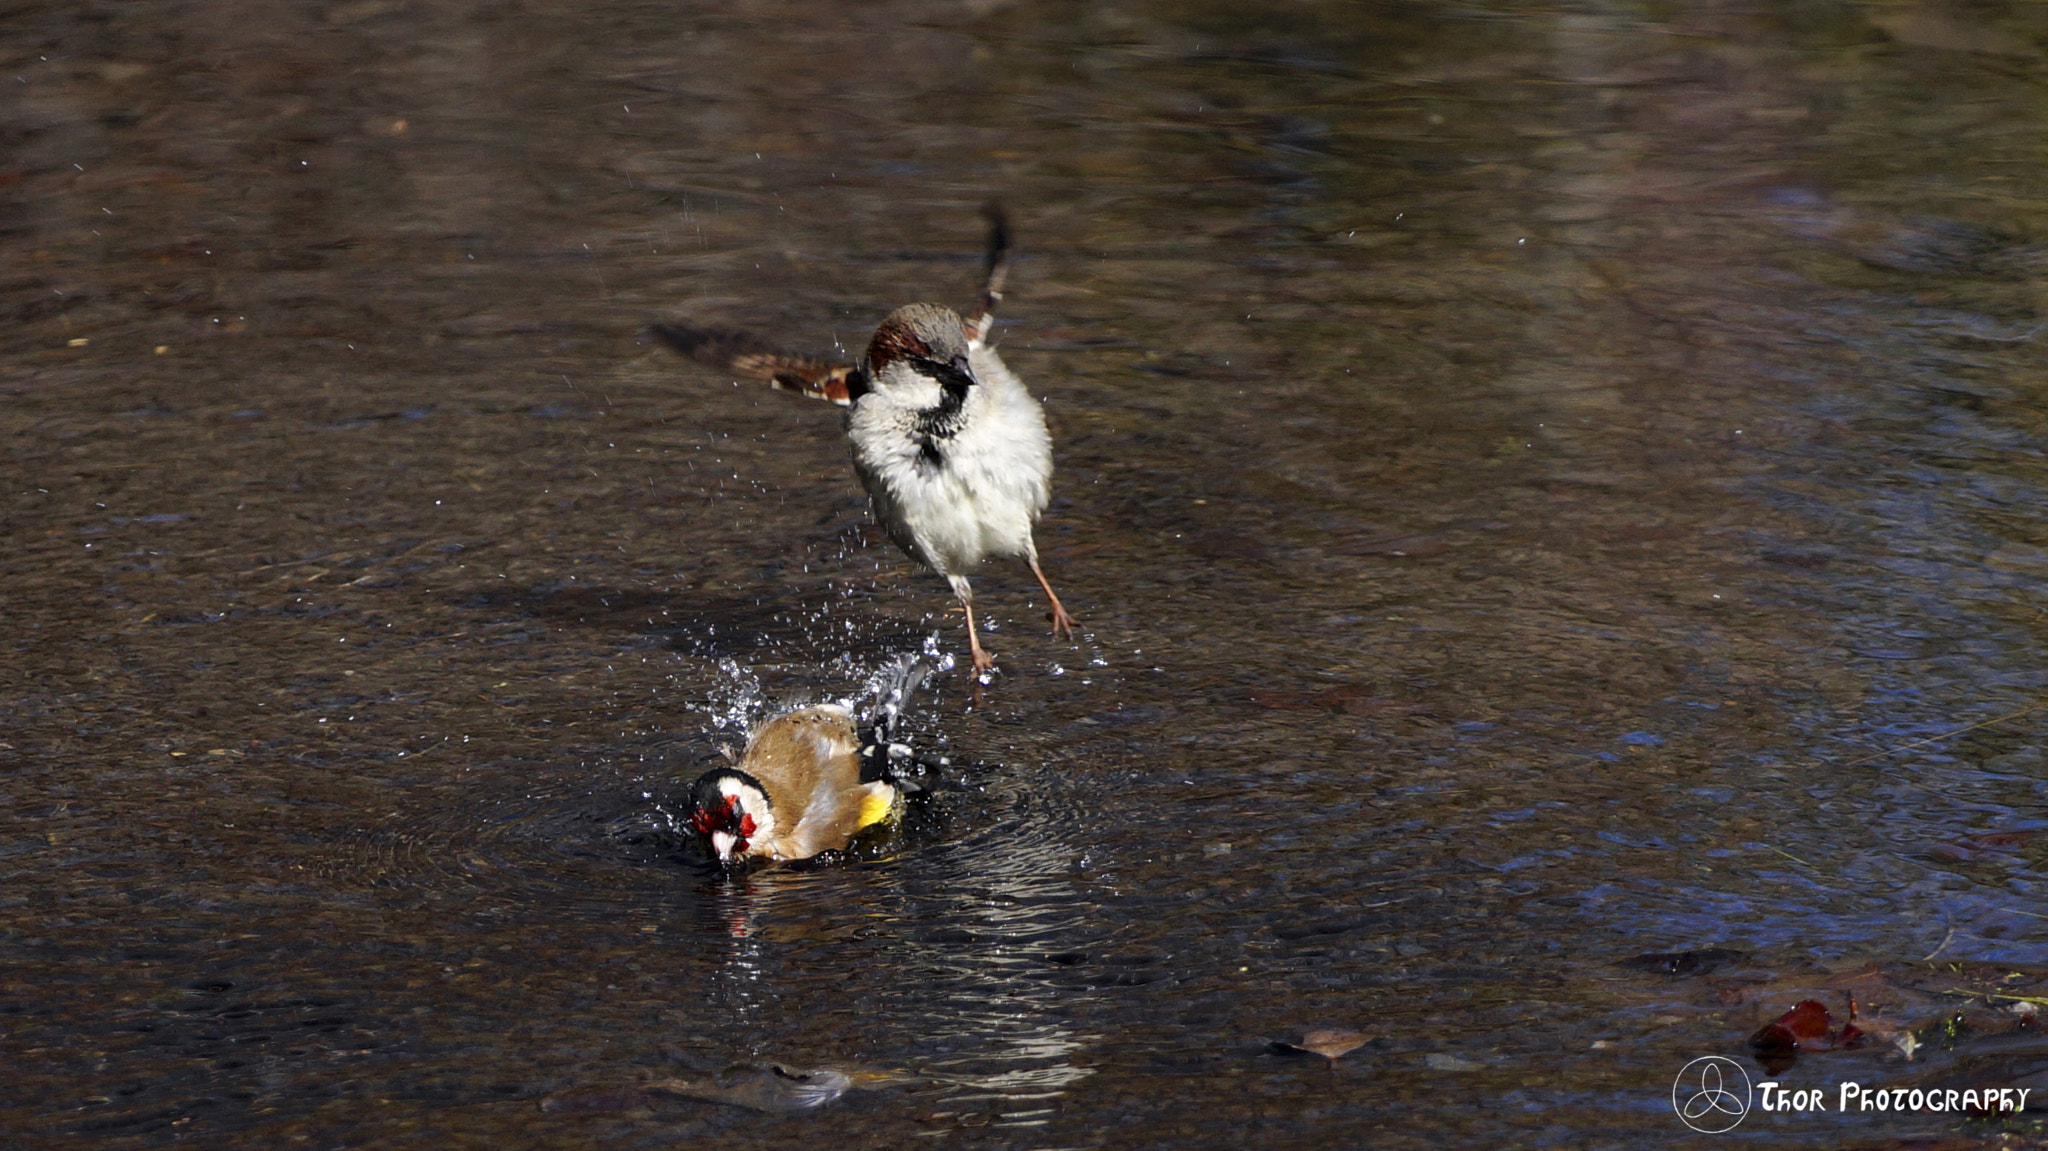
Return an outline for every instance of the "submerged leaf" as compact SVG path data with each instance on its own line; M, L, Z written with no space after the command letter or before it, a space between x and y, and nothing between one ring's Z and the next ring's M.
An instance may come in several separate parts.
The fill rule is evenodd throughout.
M1811 1051L1828 1050L1832 1045L1832 1016L1826 1006L1818 1000L1808 999L1800 1002L1782 1016L1778 1023L1794 1036L1800 1049Z
M1837 1030L1826 1005L1817 1000L1807 999L1799 1002L1773 1022L1760 1029L1749 1038L1749 1046L1769 1073L1777 1074L1790 1067L1801 1051L1816 1052L1854 1045L1865 1033L1855 1022L1854 1000L1850 1001L1850 1020Z
M1307 1032L1299 1045L1302 1049L1322 1055L1332 1061L1362 1045L1370 1039L1369 1035L1360 1032L1347 1030L1318 1029Z
M765 1070L753 1070L735 1077L670 1078L649 1083L646 1089L765 1112L805 1110L833 1101L853 1086L852 1078L840 1072L823 1068L807 1071L794 1070L775 1065Z
M1308 1031L1298 1043L1276 1041L1269 1046L1275 1052L1289 1054L1313 1054L1322 1056L1334 1066L1336 1059L1370 1041L1371 1035L1356 1031L1336 1029L1317 1029Z
M714 1075L668 1077L630 1087L602 1087L575 1089L541 1100L541 1111L566 1113L628 1110L653 1105L656 1096L678 1096L766 1112L807 1110L834 1101L850 1089L868 1089L917 1081L918 1076L893 1070L849 1064L806 1070L771 1064L765 1067L740 1065Z

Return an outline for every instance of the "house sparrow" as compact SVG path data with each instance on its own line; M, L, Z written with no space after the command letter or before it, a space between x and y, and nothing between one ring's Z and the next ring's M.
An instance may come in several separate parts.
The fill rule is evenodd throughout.
M865 741L857 736L852 713L834 704L802 708L773 718L754 731L737 765L708 770L692 784L687 824L719 863L734 867L753 860L794 861L846 848L860 831L898 818L908 793L921 788L898 770L915 759L907 745L890 741L879 728Z
M743 335L659 324L655 334L691 357L849 408L845 425L856 473L870 495L874 513L893 541L908 555L946 578L965 611L975 676L984 678L995 664L978 640L968 573L987 556L1023 556L1048 598L1054 634L1071 634L1074 624L1039 565L1032 528L1050 500L1051 441L1040 406L987 342L1008 269L1009 237L1005 216L991 206L985 286L976 316L970 321L940 304L918 303L898 308L881 321L859 365L838 365L775 351Z

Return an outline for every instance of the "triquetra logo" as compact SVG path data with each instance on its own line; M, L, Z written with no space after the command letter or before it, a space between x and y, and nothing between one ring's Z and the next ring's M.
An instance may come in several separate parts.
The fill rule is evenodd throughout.
M1747 1073L1735 1060L1720 1056L1704 1056L1687 1063L1674 1080L1671 1098L1673 1110L1687 1126L1702 1133L1721 1133L1732 1129L1743 1120L1752 1105L1752 1087Z

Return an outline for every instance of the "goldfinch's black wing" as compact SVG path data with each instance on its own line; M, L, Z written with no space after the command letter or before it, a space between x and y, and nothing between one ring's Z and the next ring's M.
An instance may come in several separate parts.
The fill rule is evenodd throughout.
M855 365L838 364L780 351L748 334L726 330L695 328L681 325L656 324L651 332L677 351L707 365L729 370L739 375L762 380L773 387L845 406L866 389L864 379Z
M881 781L890 783L906 794L914 794L928 789L941 771L952 766L949 759L934 752L922 752L903 740L889 738L879 727L870 727L862 732L857 753L860 760L860 782L867 783Z
M879 672L876 698L860 722L857 741L862 783L887 781L908 795L927 789L941 769L950 766L949 761L935 753L921 753L912 746L903 732L903 712L912 696L934 670L915 654L901 656Z

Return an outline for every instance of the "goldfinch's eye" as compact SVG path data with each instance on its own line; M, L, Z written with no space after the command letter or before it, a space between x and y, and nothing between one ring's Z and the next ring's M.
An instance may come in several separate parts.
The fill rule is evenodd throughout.
M730 830L734 827L737 803L734 797L727 796L714 806L699 807L691 816L691 826L698 834L708 836L718 831ZM752 834L752 816L745 816L746 827L740 834Z

